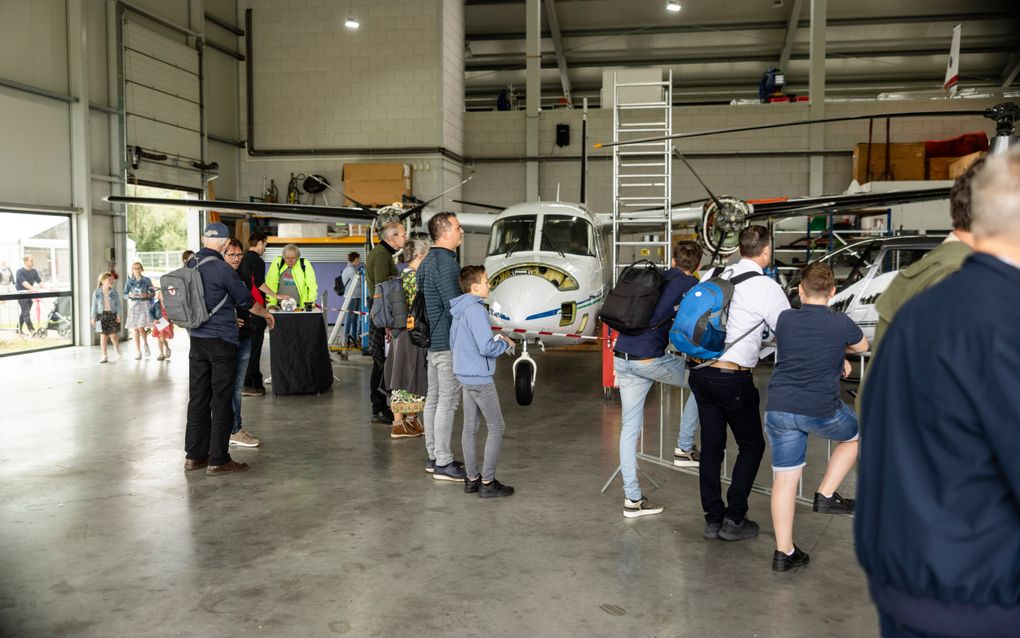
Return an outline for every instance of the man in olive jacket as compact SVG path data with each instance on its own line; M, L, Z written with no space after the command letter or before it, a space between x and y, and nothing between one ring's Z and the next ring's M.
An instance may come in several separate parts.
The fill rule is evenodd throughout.
M398 275L393 256L403 247L406 240L406 230L400 222L393 221L384 225L380 232L380 241L367 256L365 274L368 293L368 308L372 306L376 285ZM387 395L383 389L385 358L385 330L374 327L370 323L369 351L373 359L373 365L370 381L370 396L372 407L372 423L392 424L393 415L387 404Z
M957 179L950 192L950 208L953 230L944 242L915 263L901 270L875 303L879 318L871 344L872 362L877 354L878 348L896 313L906 302L959 270L966 258L972 254L974 240L971 231L971 183L974 176L984 163L985 159L979 159L962 175ZM862 399L865 389L864 379L856 400L856 410L860 416L862 412Z

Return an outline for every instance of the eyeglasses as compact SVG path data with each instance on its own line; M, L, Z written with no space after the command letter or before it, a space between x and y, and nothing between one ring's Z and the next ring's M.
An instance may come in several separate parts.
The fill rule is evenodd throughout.
M225 256L228 258L240 258L244 255L241 253L227 253Z

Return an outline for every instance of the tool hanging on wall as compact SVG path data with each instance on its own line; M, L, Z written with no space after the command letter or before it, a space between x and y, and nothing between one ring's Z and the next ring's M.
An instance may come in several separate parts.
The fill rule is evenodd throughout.
M315 204L315 196L321 194L325 204L329 205L328 199L326 198L325 191L330 184L328 180L323 175L310 175L300 174L296 177L303 180L302 187L309 197L307 204Z
M286 203L291 204L299 204L301 192L298 186L298 177L293 173L291 173L289 182L288 182Z
M278 189L275 184L275 180L269 180L269 186L265 188L265 180L264 183L264 188L263 201L266 203L278 203Z

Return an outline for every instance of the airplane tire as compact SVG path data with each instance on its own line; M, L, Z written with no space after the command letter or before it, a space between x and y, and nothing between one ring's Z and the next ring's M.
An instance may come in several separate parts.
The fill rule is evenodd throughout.
M522 406L527 406L531 404L533 400L533 387L532 382L535 370L533 364L528 361L522 361L517 368L515 382L515 392L517 403Z

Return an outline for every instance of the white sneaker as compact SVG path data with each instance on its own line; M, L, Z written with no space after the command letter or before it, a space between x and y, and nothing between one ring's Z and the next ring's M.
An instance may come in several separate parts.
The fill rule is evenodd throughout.
M633 501L625 498L624 511L624 517L631 518L660 514L664 508L660 505L651 503L647 498L642 496L641 500Z
M99 362L100 364L107 363L108 361L108 357L105 355L104 355L100 357Z
M700 463L700 454L696 446L692 446L691 450L686 451L678 447L674 448L674 465L678 467L699 467Z
M148 345L145 345L144 350L144 355L146 358L150 358L151 354L150 349Z
M120 348L118 346L116 349L115 347L115 352L118 359L123 359L123 354Z

